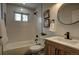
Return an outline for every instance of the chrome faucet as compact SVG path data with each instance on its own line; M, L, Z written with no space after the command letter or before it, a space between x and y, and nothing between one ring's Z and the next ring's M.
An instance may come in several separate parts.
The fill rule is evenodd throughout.
M71 39L70 34L70 32L67 32L63 35L65 35L65 39Z

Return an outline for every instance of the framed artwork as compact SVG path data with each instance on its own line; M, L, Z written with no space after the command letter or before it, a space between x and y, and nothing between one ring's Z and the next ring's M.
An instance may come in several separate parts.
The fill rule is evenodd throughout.
M50 10L49 9L45 11L44 14L44 27L46 28L50 27Z
M44 18L47 19L45 18L50 18L50 10L49 9L45 11L44 14Z

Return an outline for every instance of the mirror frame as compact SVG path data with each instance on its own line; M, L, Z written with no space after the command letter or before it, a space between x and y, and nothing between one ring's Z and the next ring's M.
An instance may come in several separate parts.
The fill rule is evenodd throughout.
M69 4L71 3L65 3L63 4L62 4L58 10L57 14L57 18L60 23L66 25L70 25L75 24L79 22L79 20L73 23L67 24L66 24L61 21L60 22L59 16L59 12L61 8L68 4ZM75 4L76 3L72 3L71 4Z

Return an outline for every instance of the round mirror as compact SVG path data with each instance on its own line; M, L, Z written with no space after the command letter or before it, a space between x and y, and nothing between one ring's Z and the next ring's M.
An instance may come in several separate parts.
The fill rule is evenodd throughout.
M59 22L63 24L68 25L74 24L78 22L79 22L79 4L77 3L68 3L64 4L59 8L57 16Z

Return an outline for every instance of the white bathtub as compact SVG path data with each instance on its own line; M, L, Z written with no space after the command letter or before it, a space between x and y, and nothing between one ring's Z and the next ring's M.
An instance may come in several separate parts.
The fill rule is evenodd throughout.
M23 41L11 43L6 43L8 44L4 45L4 51L6 51L18 48L26 47L30 46L34 44L33 40L28 40L30 41Z

